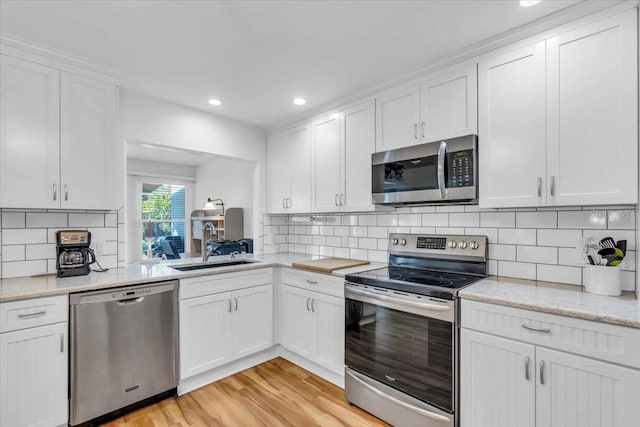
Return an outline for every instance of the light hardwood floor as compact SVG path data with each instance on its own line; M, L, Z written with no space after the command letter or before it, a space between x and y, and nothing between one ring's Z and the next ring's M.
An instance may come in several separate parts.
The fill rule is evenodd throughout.
M314 426L351 426L356 427L379 426L388 425L354 406L350 406L344 398L342 389L281 358L277 358L176 398L167 399L157 404L149 406L106 424L109 427L175 427L200 426L207 427L222 426L226 427L289 426L301 427Z

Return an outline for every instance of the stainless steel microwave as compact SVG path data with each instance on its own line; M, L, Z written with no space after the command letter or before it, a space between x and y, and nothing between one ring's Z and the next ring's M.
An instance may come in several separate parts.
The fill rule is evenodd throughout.
M422 204L438 202L456 203L471 203L477 201L478 194L477 135L466 136L372 154L372 203L388 205L413 204Z

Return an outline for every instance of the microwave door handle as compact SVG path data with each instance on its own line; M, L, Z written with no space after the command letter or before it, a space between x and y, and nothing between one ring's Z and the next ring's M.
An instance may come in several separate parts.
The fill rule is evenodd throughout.
M447 194L445 178L445 158L447 145L446 141L441 141L439 146L438 157L437 170L438 182L441 198L443 200L447 199Z

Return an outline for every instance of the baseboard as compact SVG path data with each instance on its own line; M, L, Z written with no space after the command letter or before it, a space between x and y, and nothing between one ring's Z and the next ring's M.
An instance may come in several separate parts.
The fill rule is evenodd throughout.
M343 389L344 389L344 373L340 375L326 368L300 356L283 347L278 344L279 355L285 359L297 365L326 380Z

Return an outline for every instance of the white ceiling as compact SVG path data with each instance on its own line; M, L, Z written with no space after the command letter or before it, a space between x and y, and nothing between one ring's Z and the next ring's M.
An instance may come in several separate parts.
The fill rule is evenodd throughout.
M400 1L116 1L1 0L0 5L0 31L62 50L116 70L121 74L123 87L189 106L267 127L307 109L385 82L408 70L427 65L430 61L574 4L577 0L548 0L530 8L521 8L516 0ZM309 101L303 108L293 105L292 98L303 96ZM224 104L220 107L209 106L206 101L212 97L220 98Z

